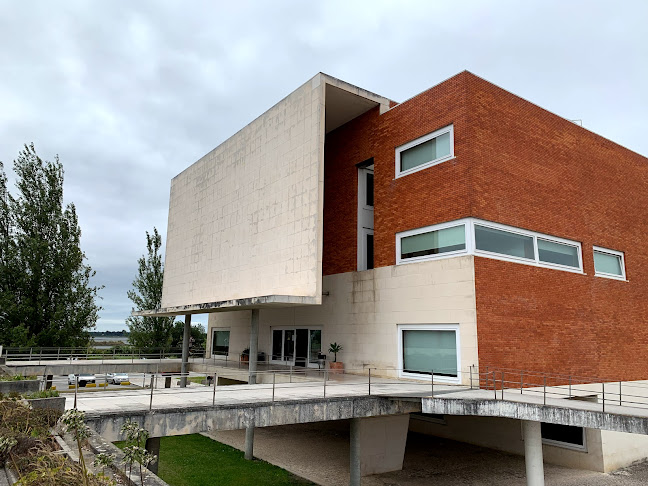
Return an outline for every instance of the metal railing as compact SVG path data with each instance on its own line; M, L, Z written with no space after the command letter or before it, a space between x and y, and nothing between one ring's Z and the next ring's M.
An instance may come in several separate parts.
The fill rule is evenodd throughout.
M7 361L37 361L39 365L41 362L54 361L95 360L102 362L115 359L126 360L144 359L151 360L181 359L182 353L182 348L139 348L127 345L117 345L107 349L98 349L94 347L26 347L19 348L11 347L3 349L3 355ZM192 347L189 354L191 358L206 356L204 348Z
M486 366L482 372L475 367L470 367L470 385L472 389L484 389L493 391L493 399L507 400L516 400L511 394L516 393L522 395L541 396L543 405L547 404L547 399L568 399L600 404L601 411L605 412L607 407L613 406L639 408L648 408L648 382L644 383L634 381L612 380L569 374L551 373L503 368L490 369Z
M254 373L256 381L255 389L267 395L259 395L260 399L267 399L271 402L285 397L294 398L297 391L303 396L322 397L347 393L354 395L397 395L401 392L415 393L421 396L435 397L461 389L481 393L484 399L515 401L529 401L546 405L553 400L561 399L574 400L574 408L578 408L577 402L587 402L598 405L603 412L610 411L610 406L648 409L648 382L603 380L595 377L502 368L494 368L473 366L455 373L456 380L443 375L444 371L452 375L452 370L431 370L416 378L409 374L403 376L404 369L367 366L360 368L347 368L343 371L296 366L291 362L282 366L266 359ZM250 374L247 363L239 357L231 360L228 356L207 358L203 356L202 361L215 367L211 370L204 371L200 376L206 376L212 391L212 403L215 404L217 393L227 393L227 385L218 386L219 377L245 381ZM151 388L149 409L153 409L154 395L161 393L205 393L205 386L174 387L166 389L159 387L159 378L170 378L173 384L191 378L196 373L157 373L144 373L141 389ZM119 396L141 396L141 390L121 390ZM231 376L233 368L243 372L237 376Z

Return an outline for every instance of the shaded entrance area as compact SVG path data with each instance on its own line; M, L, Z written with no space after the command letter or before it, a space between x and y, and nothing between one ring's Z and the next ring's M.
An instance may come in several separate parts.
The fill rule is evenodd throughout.
M362 482L363 486L460 486L494 485L526 486L524 457L497 451L437 437L410 432L407 441L403 470L363 477ZM339 421L260 428L256 430L255 445L255 456L292 472L297 475L326 486L335 486L349 483L349 420ZM640 486L648 483L648 463L643 463L608 474L544 464L546 484L560 486ZM243 450L245 430L237 430L212 433L217 440Z

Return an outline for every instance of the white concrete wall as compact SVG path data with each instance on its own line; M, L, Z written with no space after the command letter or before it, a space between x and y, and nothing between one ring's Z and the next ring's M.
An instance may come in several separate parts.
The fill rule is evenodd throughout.
M648 436L644 435L602 430L601 437L604 460L604 471L609 472L629 465L636 461L645 460L648 456Z
M364 373L368 365L378 368L375 373L385 376L395 376L398 365L398 340L397 325L402 324L458 324L462 371L478 362L473 255L455 258L380 268L371 270L326 276L323 280L323 290L330 294L323 297L322 305L277 309L261 309L260 317L259 350L270 352L272 327L285 326L322 326L322 341L325 354L331 342L339 342L344 347L337 360L344 362L346 371ZM249 335L249 312L213 313L209 318L209 328L230 326L233 332L230 338L230 351L234 356L249 345L243 334ZM468 375L464 372L463 381L467 383Z
M162 308L276 294L321 298L321 277L324 121L324 88L323 75L318 74L266 112L173 179L171 189Z

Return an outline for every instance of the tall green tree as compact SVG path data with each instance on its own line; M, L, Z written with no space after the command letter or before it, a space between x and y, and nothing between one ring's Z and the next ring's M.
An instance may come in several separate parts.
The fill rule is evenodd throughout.
M128 297L139 310L147 310L159 308L161 304L163 281L163 270L162 257L160 251L162 244L162 239L155 226L152 235L146 232L147 248L147 254L138 259L138 273L133 283L133 289L127 292ZM130 344L142 348L168 348L171 343L171 332L174 322L174 317L149 317L131 316L125 319L130 331L129 340Z
M14 163L17 193L15 197L9 192L4 167L0 163L0 342L7 345L80 346L89 343L89 331L94 328L101 308L96 302L99 287L90 285L90 280L96 273L85 263L86 257L80 247L81 232L74 204L63 205L63 167L58 158L53 161L44 161L37 154L33 144L25 146Z

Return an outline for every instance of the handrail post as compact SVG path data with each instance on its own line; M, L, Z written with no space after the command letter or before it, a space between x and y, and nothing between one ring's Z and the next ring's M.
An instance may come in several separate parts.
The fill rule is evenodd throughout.
M472 391L473 387L473 366L475 365L471 365L469 369L470 377L470 388Z
M573 397L572 396L572 378L570 374L569 376L569 398Z
M494 397L496 401L497 399L497 395L496 384L497 386L495 371L492 372L493 378L493 383Z
M324 374L323 391L323 398L326 398L326 389L327 373L325 369Z
M151 390L150 397L150 402L149 411L153 410L152 409L152 405L154 386L154 375L152 372L151 376L150 385Z
M619 385L619 406L622 406L622 383L620 380Z
M272 390L272 403L274 403L275 399L275 393L276 375L276 371L273 371L273 375Z
M218 378L218 373L215 373L214 376L213 391L213 395L212 406L215 406L215 399L216 389Z
M546 384L547 382L546 373L543 377L543 404L546 405Z
M501 374L501 397L503 401L504 399L504 371L502 371Z
M77 400L78 382L78 375L75 375L75 386L74 405L74 409L77 409Z
M434 398L434 373L432 369L431 372L431 398Z
M371 396L371 367L369 367L368 370L368 395Z
M605 390L604 386L605 384L603 381L602 384L602 411L605 412Z
M524 373L522 370L521 375L520 390L520 394L523 394L523 381Z

